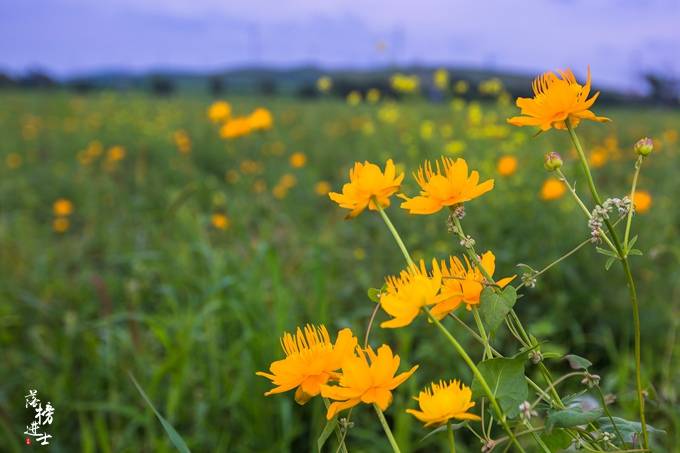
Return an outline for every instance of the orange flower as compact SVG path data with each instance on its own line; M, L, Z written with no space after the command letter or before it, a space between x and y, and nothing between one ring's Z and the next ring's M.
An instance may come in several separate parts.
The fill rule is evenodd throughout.
M377 351L377 355L370 346L364 350L357 348L358 355L347 359L342 366L342 372L338 386L321 385L321 392L322 396L336 401L329 406L326 419L331 420L338 412L355 406L362 402L368 404L375 404L383 411L387 409L392 401L392 391L412 375L418 369L417 365L408 371L395 376L400 364L400 359L398 355L394 355L388 345L382 345Z
M450 256L448 268L444 259L440 264L433 260L433 271L442 275L442 286L440 295L436 299L436 304L432 309L432 315L440 319L458 308L464 302L468 311L474 306L480 304L480 296L484 287L485 277L481 270L476 266L471 265L467 257L465 257L465 266L456 256ZM480 259L483 268L492 278L495 271L495 256L491 251L486 251ZM501 288L507 286L516 276L499 279L496 283Z
M66 232L69 228L70 226L70 222L68 218L64 217L58 217L53 220L53 230L58 233L62 233Z
M401 204L402 208L407 209L412 214L431 214L437 212L446 206L453 206L473 199L491 190L494 185L494 180L487 180L480 184L478 171L472 171L468 176L468 165L464 159L459 158L454 161L450 158L442 157L441 161L443 169L443 174L438 160L436 164L436 171L433 171L431 164L428 160L419 169L417 175L414 175L421 189L420 195L412 198L401 196L405 201Z
M350 209L349 218L356 217L368 207L371 210L378 210L375 201L383 208L390 205L390 197L399 190L404 174L396 175L396 169L392 159L388 159L383 173L377 165L366 161L364 163L356 162L353 168L349 173L350 182L343 185L342 193L329 192L329 197L343 208Z
M420 411L412 409L407 409L406 412L412 414L420 421L425 423L425 427L442 425L446 423L451 419L462 420L481 420L479 416L466 412L471 408L475 406L475 402L471 401L472 393L469 387L461 383L457 380L452 380L448 384L443 381L431 384L431 388L426 388L419 393L419 396L414 398L419 403Z
M230 120L223 125L220 129L220 136L226 139L235 138L247 135L251 132L251 124L248 118L244 117L235 117Z
M285 392L297 387L295 399L298 404L304 404L312 397L320 393L322 385L327 383L331 379L337 379L341 376L337 372L347 359L354 356L354 351L357 345L357 339L348 328L341 330L338 334L335 344L332 344L325 326L318 326L306 325L303 332L299 327L294 336L286 331L280 341L286 355L285 359L273 362L270 366L271 373L259 372L255 374L270 379L276 387L265 393L265 396Z
M53 204L53 212L55 216L68 216L72 214L73 210L73 204L69 199L61 198L56 200Z
M268 109L260 107L254 110L250 115L248 119L250 126L253 130L262 130L271 129L273 122L273 118L271 113Z
M563 196L566 191L565 185L559 180L555 178L550 178L545 181L541 189L540 195L542 199L547 201L550 200L558 199Z
M289 161L290 165L294 168L300 168L304 167L307 161L306 155L304 153L300 152L295 152L290 156Z
M224 101L215 101L209 108L207 113L208 117L211 122L216 123L222 122L228 120L231 114L232 109L230 104Z
M506 156L501 157L498 161L497 166L497 170L500 175L505 176L509 176L513 174L516 170L518 165L517 158L513 156Z
M633 203L635 208L635 212L642 214L643 213L647 212L650 208L652 204L652 197L649 192L643 190L634 192Z
M329 193L331 189L331 185L326 181L320 181L315 184L314 190L317 195L321 196L325 196Z
M214 213L211 217L211 223L216 229L225 230L229 227L231 222L227 216L223 214L219 213Z
M380 296L380 302L382 309L394 318L380 324L382 328L395 328L407 326L416 318L422 307L435 304L441 285L441 275L439 269L434 269L431 275L426 272L424 261L420 260L420 269L414 265L402 271L398 277L392 276L386 278L386 291Z
M559 77L552 72L546 72L535 79L532 85L534 98L517 98L516 104L521 110L522 116L518 116L508 119L508 123L517 126L538 126L543 132L553 127L559 129L566 129L566 123L568 119L572 127L576 127L582 119L604 122L610 119L596 116L590 109L599 95L598 91L588 100L591 88L591 79L590 68L588 68L587 80L585 85L580 85L571 70L559 71Z

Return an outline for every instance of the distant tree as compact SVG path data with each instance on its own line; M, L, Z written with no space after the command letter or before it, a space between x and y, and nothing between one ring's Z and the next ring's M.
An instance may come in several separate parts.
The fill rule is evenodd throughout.
M651 89L650 98L656 102L666 104L676 104L680 103L680 79L649 73L644 76Z
M268 96L272 96L276 95L277 91L278 91L276 81L271 78L264 78L259 80L258 87L258 92L263 95Z
M154 95L161 96L168 96L172 95L175 91L175 85L172 80L165 76L161 75L152 75L150 82L150 87L151 91Z
M12 87L16 85L16 81L7 74L3 73L0 72L0 88L7 88Z
M208 81L208 85L209 91L213 97L219 97L227 92L227 84L225 80L222 76L216 75L212 75Z
M89 79L85 78L74 79L74 80L70 81L68 85L70 89L77 93L81 94L85 94L90 92L94 90L95 86L93 82Z
M38 70L32 70L27 74L19 79L19 86L24 88L35 89L43 89L52 88L56 86L58 83L47 74Z

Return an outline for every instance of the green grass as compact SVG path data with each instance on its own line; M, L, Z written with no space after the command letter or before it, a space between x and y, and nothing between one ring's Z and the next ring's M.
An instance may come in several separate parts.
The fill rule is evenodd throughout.
M455 111L447 104L429 104L414 100L397 105L401 116L395 124L380 121L380 105L351 107L333 100L229 98L236 112L244 114L260 104L273 110L275 129L232 141L224 141L204 114L210 100L196 97L157 99L137 94L104 94L81 98L63 93L0 93L0 412L0 442L4 451L24 451L23 432L32 417L22 398L33 387L56 408L51 452L174 451L165 431L127 376L132 373L162 416L180 433L192 451L313 451L324 424L323 402L316 400L298 408L291 395L264 398L269 382L253 374L281 356L278 336L306 322L325 323L331 332L348 325L362 337L372 306L365 292L402 267L402 259L378 216L368 213L344 222L345 212L314 191L315 183L326 180L338 191L354 161L394 159L408 171L404 191L412 194L417 190L410 174L423 159L437 159L452 139L467 144L461 155L484 176L496 178L496 189L467 207L466 230L476 237L478 250L492 249L497 257L497 276L522 272L514 265L525 262L539 269L588 236L586 221L569 198L544 202L537 195L547 174L542 167L542 153L554 150L570 156L567 134L552 132L532 138L532 131L504 126L504 119L515 112L512 107L483 104L481 126L470 122L470 109ZM593 173L607 196L623 196L629 187L634 157L630 145L645 134L659 139L661 147L644 164L639 186L653 195L652 210L634 218L644 256L632 259L641 297L644 378L649 384L648 423L669 432L660 445L680 445L676 336L680 291L680 215L675 198L680 189L678 128L680 112L651 109L594 109L615 120L607 125L583 124L578 130L588 150L616 137L609 161ZM517 311L533 333L549 342L544 348L583 355L592 361L606 391L617 394L616 415L636 418L630 313L623 276L617 266L605 273L605 258L587 246L564 264L548 272L517 304ZM433 379L459 377L469 384L470 372L421 318L412 328L398 333L375 329L372 342L389 341L406 364L421 363L421 369L397 394L387 416L404 451L439 449L438 435L419 442L428 432L403 412L419 388ZM463 252L447 230L445 214L411 218L395 204L388 210L416 259ZM355 426L348 435L350 451L375 451L389 448L369 407L353 411ZM77 156L93 140L126 148L126 157L114 168L106 168L104 155L85 167ZM70 229L62 234L52 231L52 203L61 196L74 202ZM494 167L502 154L516 154L520 165L514 176L500 177ZM193 141L190 155L180 155L171 136L182 128ZM293 174L297 182L281 200L271 194L283 174ZM587 200L586 186L572 157L564 169ZM232 223L224 232L209 225L212 213L225 212ZM287 158L297 150L308 156L305 168L291 169ZM478 442L462 433L457 436L461 451L478 451ZM261 163L260 174L243 174L240 169L244 159ZM456 331L462 342L477 354L481 349L463 331ZM420 134L425 119L436 125L430 140ZM502 331L494 342L501 348L512 340ZM267 185L261 194L252 189L257 180ZM21 165L11 165L11 152L20 155ZM229 169L238 171L239 179L224 178ZM567 368L555 361L550 368Z

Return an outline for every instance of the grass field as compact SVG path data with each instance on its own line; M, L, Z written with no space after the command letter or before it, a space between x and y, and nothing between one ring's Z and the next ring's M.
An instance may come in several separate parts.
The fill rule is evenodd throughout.
M541 268L589 237L587 222L568 196L546 201L539 194L548 174L543 168L543 153L558 150L567 160L564 169L584 198L589 198L566 133L541 134L507 125L504 120L517 110L506 102L433 104L418 99L355 105L329 99L303 101L286 98L228 97L234 111L246 114L260 105L273 111L273 129L226 141L205 115L211 99L196 97L151 98L141 94L106 93L80 97L67 93L2 92L0 104L0 451L25 451L22 433L32 417L22 398L33 387L56 408L50 452L151 452L174 451L165 432L128 377L131 372L160 411L195 451L313 451L325 417L321 400L299 408L288 394L264 398L269 382L254 375L280 356L279 334L308 322L325 323L332 332L348 325L362 337L373 306L366 289L382 285L384 275L401 270L403 260L377 215L363 215L350 223L325 192L340 189L354 161L393 159L408 172L404 191L417 192L411 173L422 161L445 155L465 157L473 168L496 180L495 191L470 205L466 222L482 249L496 252L498 275L522 274L518 262ZM597 112L614 119L610 124L584 124L578 129L605 195L623 197L629 189L634 159L632 144L644 135L655 138L655 152L644 164L638 187L652 195L651 208L635 217L642 255L632 261L641 296L644 380L648 385L648 423L668 432L654 441L661 452L680 446L678 321L680 317L680 214L676 197L680 190L680 112L650 108L600 108ZM615 394L617 414L636 418L629 301L620 268L604 271L605 257L586 247L541 277L535 289L525 290L516 307L531 332L548 341L543 349L590 358L606 392ZM428 324L420 318L409 331L374 330L373 341L389 341L407 363L427 364L396 395L388 414L404 451L433 451L440 447L405 410L414 394L429 381L452 371L469 383L470 372L437 335L420 336ZM446 231L446 215L411 218L395 204L388 210L417 259L459 253L458 241ZM369 409L357 411L349 435L351 451L388 451ZM511 175L499 175L497 164L501 156L514 156L519 164ZM459 451L479 451L479 441L461 434ZM472 351L482 349L461 330L458 336ZM71 202L71 208L54 213L54 202L62 198ZM501 331L496 342L500 350L511 339Z

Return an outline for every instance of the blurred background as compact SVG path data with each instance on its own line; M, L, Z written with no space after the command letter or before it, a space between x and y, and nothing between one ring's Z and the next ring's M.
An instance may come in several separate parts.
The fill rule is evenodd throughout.
M362 337L373 306L365 292L403 267L399 251L378 217L369 212L350 222L326 194L340 189L354 161L394 159L406 174L405 194L418 191L411 174L424 159L463 157L483 175L496 180L496 189L468 207L465 222L479 249L495 251L498 275L522 274L521 262L540 269L587 238L590 230L580 211L543 168L543 153L558 150L565 158L565 172L589 200L567 134L510 127L505 119L517 114L513 99L530 94L531 80L541 72L571 67L582 82L590 66L594 87L603 92L592 110L614 121L578 127L596 178L607 197L622 197L629 191L635 157L631 145L644 135L654 138L655 153L645 161L636 196L638 243L645 254L632 260L642 304L644 380L647 384L649 424L668 432L654 441L660 452L680 446L677 346L680 282L680 212L674 199L680 188L676 170L680 164L680 4L676 1L553 0L536 2L336 1L99 0L0 0L0 358L0 450L16 452L26 450L23 433L33 417L23 398L33 388L56 409L47 451L64 452L174 451L171 442L129 378L132 373L151 400L194 451L313 451L324 424L323 402L315 400L300 408L290 395L263 397L270 383L254 374L282 356L277 336L307 322L324 323L333 334L347 325ZM606 392L616 396L615 414L635 419L631 316L623 275L617 267L604 271L605 258L587 246L525 290L515 309L533 334L547 341L543 349L590 358ZM422 367L397 394L387 415L405 451L437 451L442 442L404 412L419 389L433 379L458 377L470 383L468 369L420 319L412 329L372 332L372 343L390 342L406 364L419 363ZM409 217L394 204L388 212L416 257L443 258L462 251L448 231L445 216ZM379 451L387 447L369 410L355 410L348 438L351 451ZM479 451L479 441L461 432L460 451ZM505 331L495 341L501 351L514 352L515 344ZM462 330L456 333L477 357L482 349ZM547 365L559 372L569 367L555 360Z

